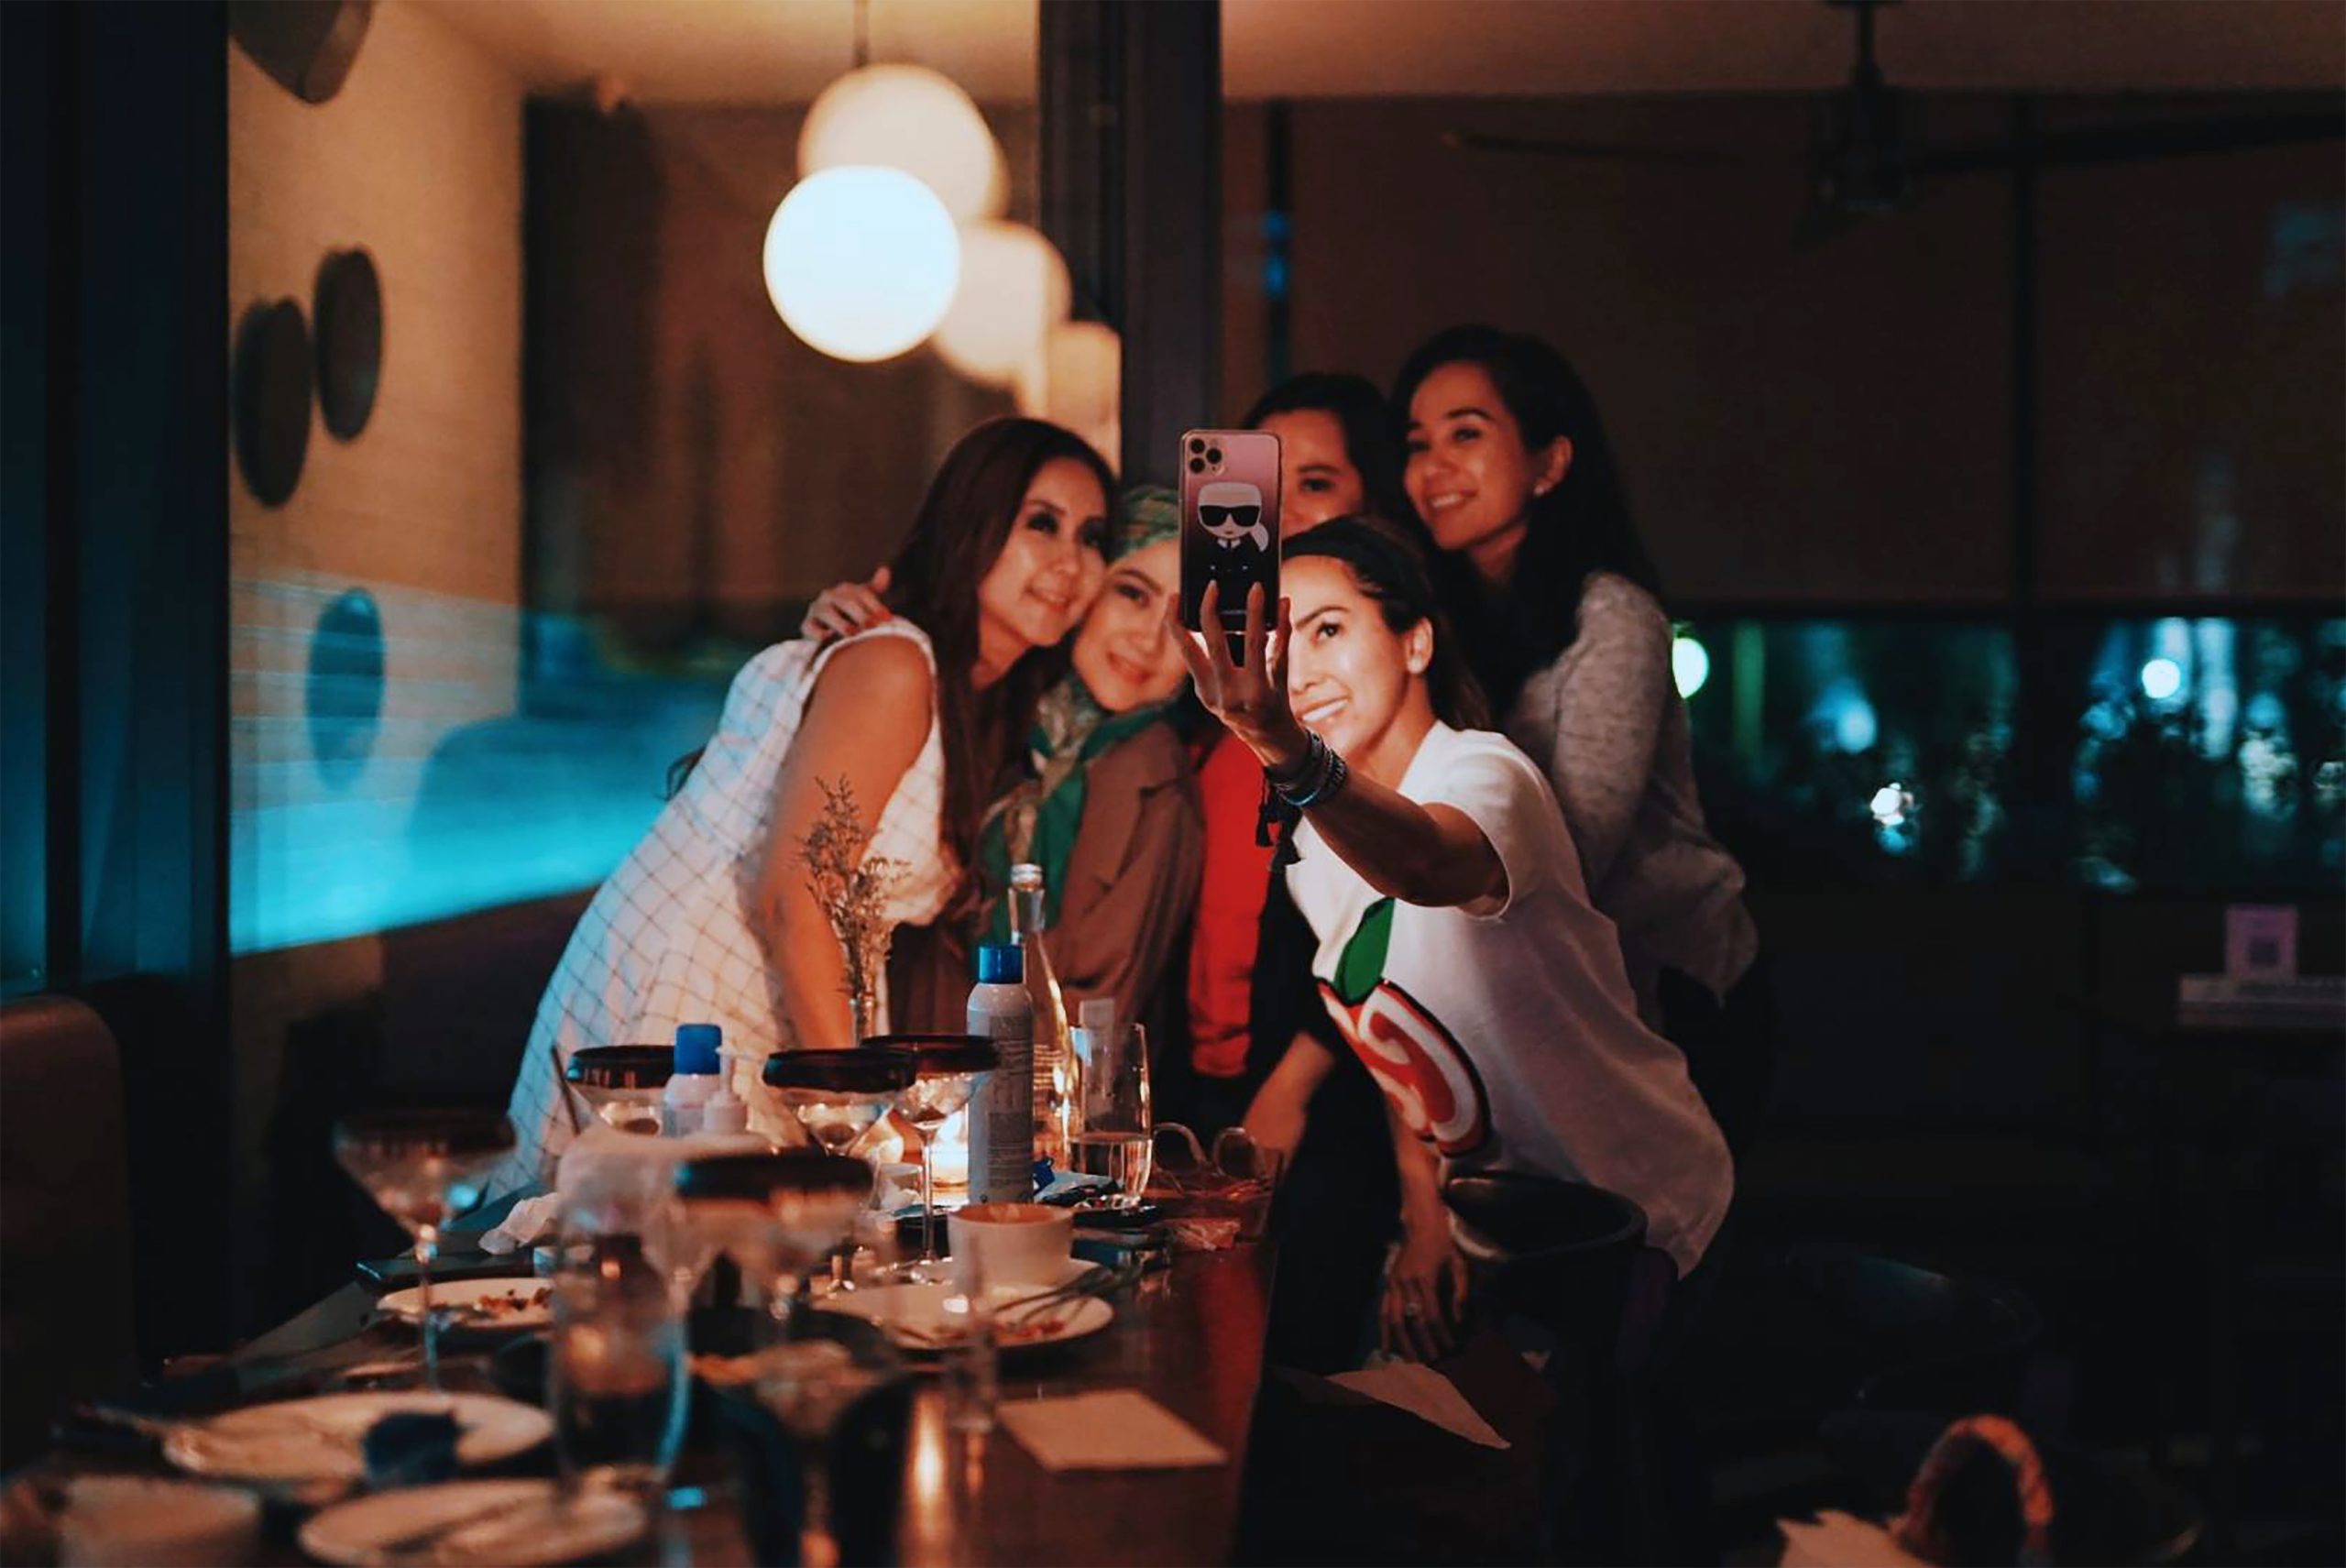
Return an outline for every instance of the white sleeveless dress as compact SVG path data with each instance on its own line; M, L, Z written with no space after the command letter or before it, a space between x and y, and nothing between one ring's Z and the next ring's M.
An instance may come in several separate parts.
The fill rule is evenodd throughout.
M781 987L751 914L781 763L794 742L814 686L834 652L850 642L890 635L912 641L936 668L928 640L916 627L896 619L835 643L796 641L769 647L751 658L729 687L717 730L685 783L629 856L600 888L574 932L539 1007L509 1107L518 1147L491 1187L498 1193L552 1175L554 1161L574 1135L558 1066L582 1047L670 1043L680 1022L717 1023L729 1050L744 1054L734 1065L734 1089L751 1107L753 1127L788 1142L804 1141L794 1121L755 1076L763 1057L795 1046ZM913 868L891 892L886 913L896 924L927 925L942 913L959 878L959 865L941 839L944 749L933 706L925 744L882 808L868 854L896 859Z

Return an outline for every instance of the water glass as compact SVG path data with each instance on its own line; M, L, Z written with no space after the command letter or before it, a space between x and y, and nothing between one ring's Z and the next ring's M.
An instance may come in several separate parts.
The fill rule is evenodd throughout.
M1227 1217L1237 1221L1237 1240L1261 1241L1267 1233L1270 1212L1285 1166L1279 1151L1261 1145L1243 1127L1229 1127L1218 1135L1209 1153L1192 1130L1176 1122L1155 1128L1156 1172L1163 1186L1178 1196L1178 1207L1189 1214Z
M1081 1097L1080 1130L1074 1138L1074 1168L1081 1174L1103 1177L1116 1183L1121 1192L1111 1203L1124 1207L1138 1205L1147 1186L1154 1159L1149 1068L1146 1031L1139 1024L1127 1024L1105 1029L1079 1031Z
M647 1259L633 1237L613 1235L567 1244L554 1285L547 1395L563 1475L568 1486L614 1486L645 1494L663 1487L684 1438L689 1387L686 1329L682 1301L666 1272Z

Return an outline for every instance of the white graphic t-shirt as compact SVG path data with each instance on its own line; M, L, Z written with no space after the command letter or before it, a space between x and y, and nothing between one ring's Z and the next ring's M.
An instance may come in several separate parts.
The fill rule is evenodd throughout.
M1448 1168L1514 1170L1591 1183L1630 1198L1647 1212L1650 1243L1670 1253L1683 1276L1695 1265L1724 1216L1733 1190L1729 1155L1674 1046L1640 1023L1614 926L1589 905L1574 848L1543 775L1502 735L1435 724L1412 761L1398 792L1419 804L1447 804L1474 820L1507 867L1508 894L1492 908L1426 908L1384 897L1331 851L1308 821L1297 832L1298 861L1288 870L1289 891L1320 940L1313 969L1323 1002L1407 1126L1437 1149Z

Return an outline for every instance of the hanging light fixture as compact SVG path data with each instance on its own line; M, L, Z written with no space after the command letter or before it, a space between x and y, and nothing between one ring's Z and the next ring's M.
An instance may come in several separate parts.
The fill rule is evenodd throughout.
M1006 159L977 106L962 88L937 71L913 64L871 64L868 37L868 0L855 0L854 68L825 89L810 108L798 142L801 177L845 165L876 165L903 169L934 190L958 224L999 216L1006 192Z
M940 356L958 372L982 384L1006 388L1038 367L1051 329L1068 319L1071 289L1067 267L1050 242L1035 229L1016 223L988 221L964 226L960 232L961 263L959 287L933 341Z
M823 353L852 363L889 359L917 345L936 330L954 295L959 269L959 244L953 221L933 191L899 169L850 166L828 169L800 181L780 203L767 230L762 255L766 289L781 317L796 335Z
M1021 412L1047 419L1075 432L1091 444L1114 467L1120 465L1121 337L1113 328L1098 322L1061 322L1048 330L1043 355L1016 377L1013 391Z

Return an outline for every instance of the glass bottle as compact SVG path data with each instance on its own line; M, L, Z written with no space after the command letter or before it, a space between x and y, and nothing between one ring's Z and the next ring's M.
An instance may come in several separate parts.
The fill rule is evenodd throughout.
M1068 1170L1069 1118L1073 1102L1068 1018L1063 996L1044 940L1047 902L1042 867L1027 861L1012 866L1008 898L1012 941L1023 949L1025 978L1034 1005L1035 1155L1050 1159L1055 1171Z

